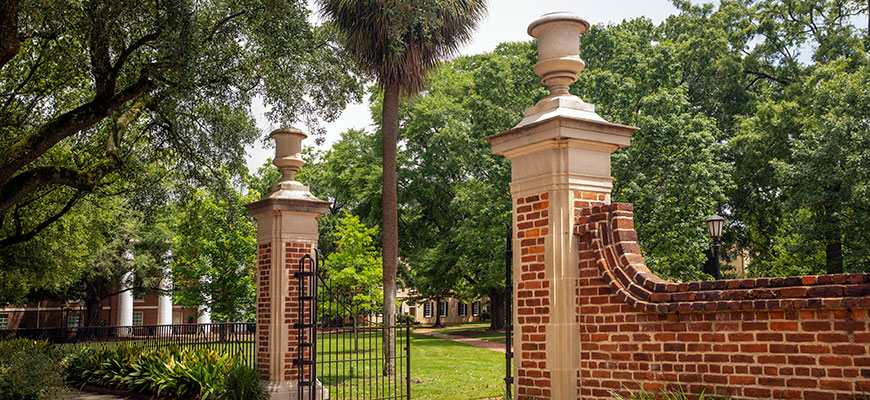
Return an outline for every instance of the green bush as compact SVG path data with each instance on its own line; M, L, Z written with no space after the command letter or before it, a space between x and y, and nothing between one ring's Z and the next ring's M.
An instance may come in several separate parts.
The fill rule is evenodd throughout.
M414 325L415 321L414 316L407 314L398 314L396 319L396 323L399 325Z
M149 350L132 347L119 347L117 348L84 352L71 358L67 370L68 381L77 385L88 384L141 393L188 399L202 399L213 398L215 391L235 363L235 358L210 349L182 349L177 347Z
M61 353L53 346L47 342L27 339L0 340L0 393L5 400L51 399L59 396L59 392L63 385L63 376L61 362Z
M256 371L252 368L239 365L234 365L221 383L216 391L217 399L222 400L264 400L268 398L265 383L259 377Z

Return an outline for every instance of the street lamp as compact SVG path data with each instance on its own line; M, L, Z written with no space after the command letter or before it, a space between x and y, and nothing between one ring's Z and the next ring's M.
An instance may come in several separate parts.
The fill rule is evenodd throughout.
M720 241L722 230L725 220L724 218L715 214L706 219L706 223L711 237L713 241L713 253L714 263L713 276L715 280L721 279L720 274L719 248L721 245Z

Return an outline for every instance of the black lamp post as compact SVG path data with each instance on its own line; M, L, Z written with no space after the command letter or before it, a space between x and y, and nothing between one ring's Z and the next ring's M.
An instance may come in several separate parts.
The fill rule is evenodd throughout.
M720 274L720 270L719 249L721 245L720 241L722 230L725 220L724 218L715 214L706 219L706 223L711 237L713 241L713 251L714 265L713 276L715 280L721 279Z

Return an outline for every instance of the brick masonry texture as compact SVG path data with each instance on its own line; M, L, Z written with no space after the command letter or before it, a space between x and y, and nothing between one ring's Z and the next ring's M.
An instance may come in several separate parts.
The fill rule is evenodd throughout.
M680 388L690 394L715 393L733 398L820 399L852 399L870 392L870 274L854 274L726 280L707 282L673 283L662 280L648 270L641 255L633 220L633 207L629 204L575 206L575 234L579 241L578 322L580 333L581 372L578 378L579 399L610 399L612 392Z
M517 394L519 398L547 398L551 396L550 374L546 364L546 325L550 319L549 301L550 295L549 281L545 280L545 257L544 236L549 233L549 195L545 193L515 199L515 213L517 220L516 235L519 242L520 262L520 273L517 278L516 291L516 319L515 336L519 335L515 350L520 353L522 361L517 367Z
M269 350L268 346L269 336L269 325L271 320L270 303L271 299L270 295L270 291L271 251L271 244L267 243L258 245L257 268L257 317L256 321L257 341L257 358L256 363L258 372L263 379L268 379L269 370Z

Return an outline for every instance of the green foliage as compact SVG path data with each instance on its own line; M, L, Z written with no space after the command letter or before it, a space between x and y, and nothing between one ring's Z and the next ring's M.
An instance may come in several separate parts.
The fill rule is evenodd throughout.
M256 288L254 280L256 253L256 226L242 205L258 200L260 194L252 190L243 195L229 181L209 190L197 190L179 206L177 233L172 245L172 265L174 289L173 296L178 304L190 307L208 307L216 321L235 321L252 320L254 311L253 305Z
M267 391L266 384L260 377L255 369L237 364L232 366L226 376L219 385L215 392L217 400L265 400L269 398Z
M384 295L381 287L382 281L382 261L379 253L372 242L377 230L373 228L368 228L362 224L357 216L346 213L339 219L336 229L336 250L328 256L323 266L323 270L328 278L330 300L336 302L353 310L353 317L370 314L379 308ZM338 312L338 316L348 315L344 309L339 310L325 309L326 314Z
M69 359L67 370L67 380L76 385L88 384L148 394L153 394L176 398L206 399L214 396L217 390L236 362L235 358L210 349L167 348L147 350L134 347L115 347L117 348L83 352ZM241 378L237 375L235 385L242 385Z
M412 2L351 2L340 0L318 0L323 15L336 27L347 52L365 72L373 75L381 86L397 84L407 93L411 94L421 90L426 73L470 39L477 21L486 12L486 2L479 0L424 0Z
M56 398L63 385L63 371L60 352L48 342L25 339L12 339L10 340L0 340L0 389L3 399L12 400L27 400L50 399Z
M323 134L316 117L333 120L350 99L360 99L361 87L328 28L310 26L305 2L278 0L219 0L202 2L190 0L127 2L98 0L81 2L47 1L17 1L17 20L3 20L3 43L18 44L3 52L0 68L0 239L0 281L4 282L3 298L9 292L19 299L34 291L58 292L79 279L80 266L87 268L89 252L102 246L88 235L90 213L107 199L121 194L129 207L147 214L174 201L192 188L210 185L216 165L233 170L244 165L244 147L253 143L259 134L249 110L256 95L270 107L269 118L282 124L305 123L314 134Z

